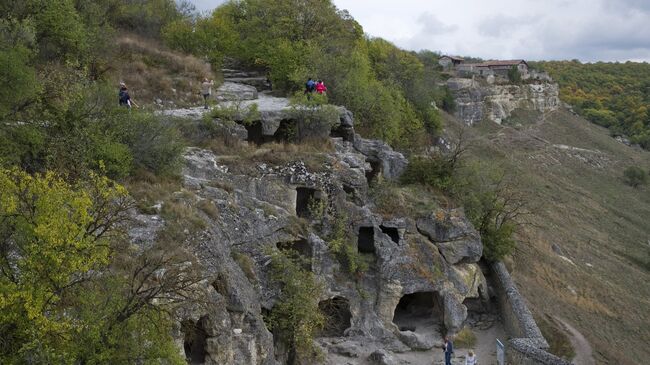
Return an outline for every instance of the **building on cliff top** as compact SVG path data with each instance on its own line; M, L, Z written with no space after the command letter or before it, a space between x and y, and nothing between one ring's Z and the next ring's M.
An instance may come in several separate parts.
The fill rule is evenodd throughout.
M506 60L488 61L480 63L460 63L454 69L460 73L474 74L487 77L489 75L507 77L508 72L515 66L523 76L528 74L528 65L525 60L519 59L521 60Z
M464 58L458 57L444 55L444 56L440 57L439 61L438 62L443 68L443 70L448 71L453 69L464 62Z

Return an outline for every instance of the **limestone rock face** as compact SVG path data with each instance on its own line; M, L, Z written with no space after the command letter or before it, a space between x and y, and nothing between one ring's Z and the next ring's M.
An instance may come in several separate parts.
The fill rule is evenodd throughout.
M245 118L243 114L255 107L259 116L258 120L254 120L252 127L257 129L259 142L269 141L278 136L276 134L283 124L290 126L293 135L288 138L293 142L312 139L328 139L332 133L347 140L352 140L354 133L354 118L352 113L344 107L334 106L339 117L332 121L322 120L304 120L302 114L309 114L309 112L299 108L291 106L288 98L276 97L261 93L255 99L240 99L236 101L226 101L221 104L228 107L234 107L241 110L241 119Z
M356 135L354 141L354 148L363 154L363 155L368 156L369 162L378 164L381 173L384 178L388 180L395 180L401 175L408 165L408 161L403 154L395 151L383 141L375 140L370 140L362 138L358 135Z
M544 113L556 110L560 107L559 92L559 85L547 82L535 84L511 85L492 84L484 85L471 79L452 78L448 80L447 85L454 95L456 106L455 115L469 125L486 120L490 120L500 124L504 120L510 117L512 112L516 109L532 110Z
M429 349L441 341L441 332L455 333L461 329L468 315L462 300L479 296L485 285L480 269L473 263L480 258L482 247L476 231L460 210L434 212L425 217L407 216L386 217L376 212L369 190L370 174L374 173L386 179L397 179L409 161L384 143L354 136L354 141L332 138L333 150L318 155L319 167L313 172L304 161L296 160L279 164L241 159L235 164L248 164L245 169L232 164L232 156L220 156L208 150L189 148L184 152L183 192L175 195L182 203L208 202L215 207L216 215L198 210L207 227L198 234L192 249L206 278L201 284L207 299L204 305L187 306L179 310L181 321L173 331L180 352L190 358L199 357L206 364L242 364L271 365L287 363L289 351L275 339L264 322L263 313L273 309L281 295L280 288L269 276L270 260L269 251L290 248L305 256L307 265L324 288L319 298L314 298L315 303L338 303L333 318L345 318L333 335L315 339L326 355L326 363L339 364L342 356L354 364L367 363L369 356L378 364L394 364L392 353ZM345 212L344 226L351 235L351 248L370 264L363 274L352 274L326 241L333 229L335 215ZM140 224L131 231L134 244L147 245L146 237L165 225L157 215L138 217ZM306 203L315 199L324 202L323 217L314 217ZM192 345L192 335L202 338L198 345ZM198 333L191 333L191 328L199 328ZM417 306L426 301L423 309Z
M258 92L255 87L239 83L229 82L225 82L220 86L218 87L215 93L217 101L232 101L253 100L258 98Z
M417 226L418 230L436 244L446 261L452 264L456 264L462 262L478 262L482 255L483 248L479 233L460 210L454 210L446 211L440 210L428 216L417 220Z

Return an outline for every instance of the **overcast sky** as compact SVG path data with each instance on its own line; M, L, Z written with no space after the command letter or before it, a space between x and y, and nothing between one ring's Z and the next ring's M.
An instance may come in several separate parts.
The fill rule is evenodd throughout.
M370 36L378 36L391 41L403 48L414 50L428 49L454 55L476 56L488 59L502 59L523 58L532 60L547 59L579 59L583 61L650 61L650 0L429 0L332 0L341 9L347 9ZM225 0L192 0L200 11L212 9Z

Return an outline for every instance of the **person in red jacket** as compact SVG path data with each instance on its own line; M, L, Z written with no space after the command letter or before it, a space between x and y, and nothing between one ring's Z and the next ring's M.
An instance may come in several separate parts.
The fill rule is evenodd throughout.
M315 87L316 91L318 94L322 94L327 92L327 88L324 84L322 80L318 80Z

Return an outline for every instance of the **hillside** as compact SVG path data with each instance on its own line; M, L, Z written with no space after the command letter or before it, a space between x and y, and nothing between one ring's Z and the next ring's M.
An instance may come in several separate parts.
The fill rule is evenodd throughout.
M485 122L470 130L474 137L470 154L476 158L504 166L520 179L519 188L529 200L534 214L518 236L518 244L511 263L517 283L540 320L553 322L553 318L560 318L572 324L582 332L591 343L598 363L617 364L641 364L650 356L646 345L650 340L650 317L648 313L650 293L650 249L648 240L650 236L650 195L647 189L635 189L625 184L622 179L624 168L634 165L647 169L650 153L637 148L630 148L610 137L608 131L564 110L560 110L542 117L535 115L520 116L515 127ZM460 125L453 117L447 115L446 122L452 127Z
M449 335L455 342L455 363L475 349L482 363L496 362L495 338L503 341L510 364L523 358L541 364L564 365L575 355L605 364L642 364L649 356L650 195L647 186L629 187L621 176L630 165L647 172L650 152L615 141L607 131L559 107L556 83L483 86L475 93L475 79L452 80L440 73L437 53L405 51L385 40L368 36L353 16L327 0L230 0L210 14L195 14L185 1L18 0L1 3L0 34L0 362L10 364L129 364L133 363L297 365L302 364L441 364L443 338ZM625 122L621 129L642 144L647 125L643 83L631 86L632 102L596 91L576 105L576 112ZM323 79L329 89L325 94L303 92L307 78ZM198 84L204 77L217 79L205 108ZM138 104L117 103L118 87ZM451 116L455 108L459 115L471 116L472 128Z
M641 145L644 149L650 149L650 116L649 112L650 104L650 64L633 62L617 63L609 63L601 62L584 64L576 61L531 62L534 67L547 71L559 84L561 88L560 95L563 101L571 105L576 112L592 122L610 129L611 134L617 136L623 136L630 139L632 143Z

